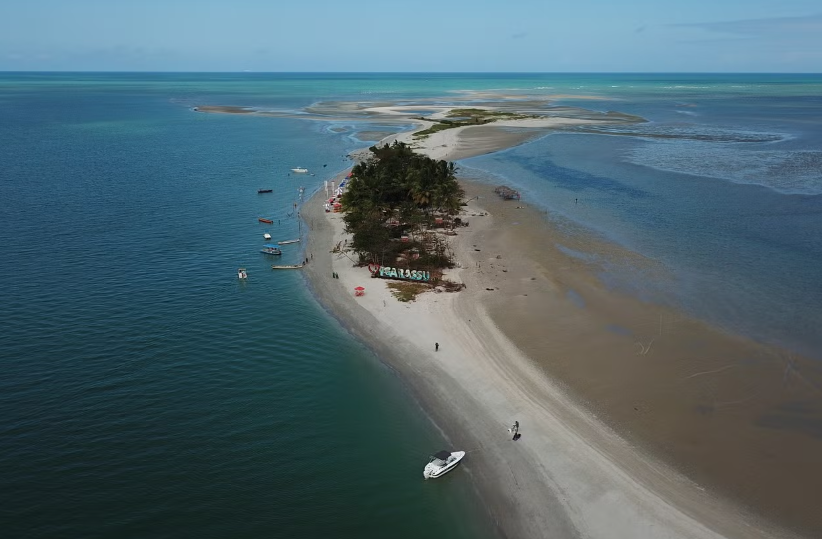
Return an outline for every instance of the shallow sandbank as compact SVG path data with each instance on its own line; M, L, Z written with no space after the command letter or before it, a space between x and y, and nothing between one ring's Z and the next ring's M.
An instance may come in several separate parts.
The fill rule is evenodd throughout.
M647 453L631 445L577 403L548 374L539 354L533 359L521 354L519 324L500 325L498 306L520 302L505 286L531 287L525 298L541 293L558 295L558 285L537 261L525 256L524 245L505 234L518 231L527 212L510 201L504 209L518 212L517 225L502 215L494 217L493 198L483 199L464 216L471 224L450 241L462 268L448 272L448 278L467 283L467 290L454 294L425 294L411 304L398 303L380 279L370 279L367 269L355 267L346 253L330 254L332 246L345 244L340 214L324 214L319 195L305 205L302 213L312 230L308 247L316 259L304 270L319 298L352 332L366 342L403 376L433 419L456 448L472 448L462 472L473 479L502 533L510 537L535 537L670 538L769 537L766 525L731 503L715 497ZM548 310L528 314L548 326L564 319L570 325L579 314L568 317L559 295L552 304L546 296ZM504 428L515 418L523 425L523 439L512 443ZM366 296L354 298L353 286L366 285ZM516 307L503 313L512 319L526 309ZM340 279L330 279L332 270L340 274ZM434 351L434 341L441 343L440 351ZM478 215L490 207L491 216Z
M609 262L647 274L664 272L657 264L566 224L561 227L551 224L543 213L518 202L497 199L489 186L467 183L467 197L480 196L497 223L477 245L489 256L477 258L487 283L496 289L488 294L489 313L497 326L551 378L561 382L572 394L622 435L680 469L700 485L745 503L751 511L815 537L822 536L822 516L817 509L818 494L822 488L822 429L822 378L814 363L791 353L731 335L679 312L604 287L597 276ZM502 250L519 254L499 260L492 257ZM570 252L587 253L590 257L571 256Z
M544 214L522 203L498 200L489 186L468 183L468 197L481 196L465 216L472 224L451 241L462 269L449 272L449 277L469 284L460 294L427 294L411 305L397 304L383 284L343 256L326 254L333 245L344 240L339 214L323 215L319 202L309 202L302 214L312 221L311 252L323 254L306 273L322 302L405 378L430 415L457 447L478 447L465 466L503 532L512 537L791 537L771 522L785 523L814 537L821 528L814 504L819 486L819 395L808 364L802 359L725 333L682 314L605 288L597 277L603 262L613 261L647 272L665 272L652 262L572 227L552 225ZM549 127L509 130L494 125L445 130L414 145L433 158L455 159L505 148L541 134ZM498 432L516 416L527 429L527 443L512 446ZM349 291L366 280L368 296L354 300ZM382 141L413 140L407 132ZM437 354L430 345L434 339L444 346ZM339 281L328 278L332 270L341 274ZM588 252L590 258L567 254Z

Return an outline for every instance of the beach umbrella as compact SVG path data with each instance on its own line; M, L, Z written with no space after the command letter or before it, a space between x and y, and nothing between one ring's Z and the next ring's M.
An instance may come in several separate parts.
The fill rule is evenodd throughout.
M355 296L360 296L364 295L365 288L361 286L357 286L359 287L355 287Z
M360 286L354 288L356 289L354 290L363 291L366 289L364 287Z

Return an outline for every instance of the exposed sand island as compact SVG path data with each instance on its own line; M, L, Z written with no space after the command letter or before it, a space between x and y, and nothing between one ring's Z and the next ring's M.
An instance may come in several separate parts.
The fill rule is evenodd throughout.
M325 213L319 193L301 209L312 231L307 249L316 259L304 269L319 299L341 322L403 376L454 449L471 449L461 471L472 476L504 537L679 538L732 538L801 537L774 524L783 522L813 538L822 535L822 513L815 509L822 484L822 441L811 433L822 414L815 368L802 357L731 335L677 312L606 288L597 276L610 261L644 272L666 272L655 263L565 222L560 227L527 203L499 200L490 186L465 181L469 205L462 217L471 223L448 240L459 266L444 276L468 287L459 293L424 293L411 303L398 302L384 280L371 279L368 269L354 266L348 254L329 251L346 240L341 214ZM200 106L198 112L294 117L311 120L361 120L414 128L384 138L380 144L399 141L432 158L454 161L511 147L552 131L595 132L620 124L626 126L607 134L632 135L631 125L645 120L626 114L553 106L544 99L526 101L520 96L467 92L464 106L481 111L477 125L441 126L459 105L319 102L299 115L237 106ZM514 443L505 428L519 420L523 437ZM365 159L371 153L366 149L352 153L353 159ZM366 295L354 298L355 286L366 286ZM558 96L564 99L597 100L591 96Z
M490 186L466 182L467 199L472 199L463 217L471 222L449 241L461 267L446 271L446 279L467 284L461 293L424 293L412 302L398 302L384 280L371 278L367 268L355 267L347 254L330 251L347 240L341 214L325 213L319 193L304 206L301 214L312 230L307 249L316 259L304 269L321 302L404 378L455 449L471 449L461 471L472 475L504 537L674 538L754 538L795 536L761 517L784 519L814 530L814 490L792 482L816 456L813 445L784 443L792 434L775 431L753 433L745 419L788 398L784 393L762 398L754 407L734 407L782 380L785 364L778 352L722 332L674 311L604 289L596 277L597 263L569 255L559 244L573 251L596 251L654 271L653 262L589 236L561 233L532 206L496 198ZM579 118L517 119L444 130L421 139L406 131L381 142L404 141L432 158L451 160L487 153L525 141L543 129L597 122ZM657 456L661 453L690 470L690 463L700 463L687 478ZM728 376L743 359L753 363L744 378ZM505 428L517 419L523 438L513 442ZM396 114L396 107L369 109L367 113ZM768 467L768 458L784 460L782 467ZM734 497L755 505L753 510L731 501ZM355 286L365 286L365 296L354 297ZM704 406L706 390L719 392ZM750 452L750 444L761 444L761 450ZM617 433L608 425L626 426Z

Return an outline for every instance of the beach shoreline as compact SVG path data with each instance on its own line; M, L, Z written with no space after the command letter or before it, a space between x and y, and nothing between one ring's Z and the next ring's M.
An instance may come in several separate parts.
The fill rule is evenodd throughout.
M463 273L468 288L460 293L426 293L410 304L398 303L381 280L369 278L368 269L355 267L348 258L329 252L344 236L339 214L324 214L320 199L313 197L303 214L311 229L308 249L315 258L304 270L317 297L351 333L368 344L377 355L400 374L422 406L455 449L472 449L462 468L470 474L503 537L761 537L733 507L715 500L705 506L706 493L672 470L645 455L639 455L614 432L575 406L563 391L553 384L498 330L476 296L488 292L480 286L482 278L468 275L464 269L447 275L458 281ZM657 491L651 491L636 481L637 476L653 477L658 490L678 494L699 520L668 504ZM605 449L631 461L631 476L600 453ZM492 219L484 215L485 225L471 225L475 232L459 239L473 242L492 226ZM523 438L514 443L505 429L516 418L522 425ZM357 299L353 295L354 286L366 286L366 295ZM718 535L700 519L729 532ZM435 340L441 344L439 352L434 349ZM738 523L741 529L729 533ZM340 276L331 280L332 271Z
M306 277L319 300L350 332L368 344L381 359L397 371L455 449L479 448L464 464L504 537L792 537L791 533L735 503L735 492L719 490L728 497L714 496L653 455L666 454L665 448L646 443L649 432L601 406L606 385L626 382L613 371L602 377L594 374L603 362L584 364L576 370L556 368L588 354L608 358L615 349L620 360L635 362L626 372L647 368L636 363L668 353L683 342L708 336L722 354L748 352L757 346L658 306L649 313L647 305L596 286L594 273L590 265L552 247L547 255L560 262L521 257L527 245L516 238L524 223L545 232L550 226L538 210L523 204L495 200L490 185L468 182L466 199L481 197L466 209L471 225L450 242L461 267L447 272L447 278L466 283L467 289L458 293L422 294L415 303L402 304L392 297L382 280L370 279L367 268L355 268L351 259L329 253L334 245L345 240L340 214L325 214L317 194L305 205L302 214L311 229L308 250L318 259L306 268ZM442 139L429 140L416 150L450 160L510 147L513 139L495 135L493 125L470 128L485 131L474 146L465 129L442 131ZM540 450L516 447L517 465L508 460L505 427L519 417L528 439L539 436ZM628 335L602 330L604 320L626 306L631 313L624 324ZM593 336L608 335L595 349L585 347L570 355L566 351L575 340ZM693 376L693 365L682 360L657 377ZM639 329L660 315L659 336L639 338ZM551 332L541 325L526 323L528 319L564 320ZM543 342L548 335L556 344L546 350L533 347L528 342ZM382 143L412 140L409 131L385 139ZM621 401L618 405L646 417L649 411ZM574 460L587 452L591 468L581 469ZM352 289L356 286L366 286L366 296L354 299ZM774 365L764 362L762 377L771 377ZM638 401L651 408L657 405L639 392ZM597 303L597 308L580 309L579 301ZM543 451L563 458L542 461ZM564 355L562 363L538 358ZM785 514L764 514L776 522ZM433 340L444 345L440 352L433 350ZM511 309L517 302L523 317ZM550 438L562 431L561 442ZM630 426L627 439L621 425ZM625 385L626 393L639 387ZM490 246L494 255L482 254ZM330 280L333 271L341 278Z

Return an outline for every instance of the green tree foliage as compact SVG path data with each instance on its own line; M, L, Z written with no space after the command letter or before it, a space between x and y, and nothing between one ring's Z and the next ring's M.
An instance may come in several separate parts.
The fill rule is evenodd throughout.
M374 156L355 166L342 198L346 228L354 235L352 248L360 255L361 261L374 261L382 263L386 260L394 260L400 253L414 249L421 253L419 259L431 262L444 260L440 253L432 253L425 248L431 243L418 240L419 234L432 224L436 215L451 216L458 214L464 192L455 179L456 169L453 163L433 159L414 153L408 145L399 142L388 145L370 148ZM411 235L411 242L397 242L402 235Z

